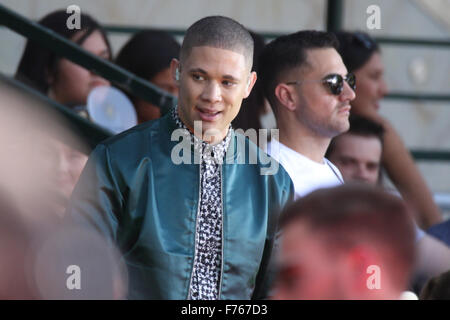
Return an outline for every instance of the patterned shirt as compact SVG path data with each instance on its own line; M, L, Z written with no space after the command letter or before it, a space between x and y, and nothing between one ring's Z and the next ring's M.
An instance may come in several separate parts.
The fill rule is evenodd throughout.
M197 219L194 262L190 288L190 297L194 300L213 300L219 298L219 289L221 273L222 243L222 204L221 175L220 164L222 164L227 149L231 139L231 125L224 140L215 145L208 144L189 132L181 120L178 115L177 108L172 109L172 115L179 128L185 129L186 135L190 138L195 150L201 155L200 170L201 181L200 188L200 195L201 201L199 205L199 211L197 214Z

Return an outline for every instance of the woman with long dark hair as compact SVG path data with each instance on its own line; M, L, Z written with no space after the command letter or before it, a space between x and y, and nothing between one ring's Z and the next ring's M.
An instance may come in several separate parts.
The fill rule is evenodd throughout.
M37 43L30 40L27 43L16 73L15 78L29 85L52 98L59 103L66 105L70 105L85 104L88 94L95 86L102 85L109 85L109 82L97 75L93 72L57 55L50 50L42 47ZM39 21L39 24L74 42L86 50L104 59L111 60L112 56L111 48L105 32L96 20L86 14L81 14L81 29L69 29L66 24L69 16L64 10L58 10L47 15Z
M90 91L97 86L109 86L110 83L93 72L57 55L51 51L30 40L27 43L18 67L15 78L23 82L60 103L69 107L77 105L85 105ZM41 153L46 156L47 162L46 170L48 174L47 176L55 190L52 190L67 200L71 194L88 158L86 155L76 150L53 137L48 137L48 147ZM67 24L68 14L63 10L58 10L47 15L38 23L61 36L74 42L87 51L104 59L111 60L112 56L111 48L105 32L98 22L86 14L81 14L81 29L68 29ZM65 205L61 204L56 211L60 215L64 214Z
M430 190L415 164L411 155L405 146L400 136L388 120L383 117L378 113L380 100L386 95L388 89L383 77L384 69L379 46L368 34L357 32L338 32L336 35L340 43L339 52L349 72L355 73L356 79L356 97L351 103L351 113L365 117L374 121L384 127L384 133L382 157L382 164L387 174L404 198L413 205L418 214L417 219L419 226L425 229L442 220L441 213L434 201Z

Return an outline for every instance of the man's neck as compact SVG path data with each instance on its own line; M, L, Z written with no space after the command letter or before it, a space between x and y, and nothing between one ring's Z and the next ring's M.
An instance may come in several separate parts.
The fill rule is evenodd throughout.
M284 145L310 159L311 160L322 164L327 149L330 143L331 138L317 135L306 129L305 128L296 126L295 128L291 128L288 126L283 126L283 124L279 130L279 141Z

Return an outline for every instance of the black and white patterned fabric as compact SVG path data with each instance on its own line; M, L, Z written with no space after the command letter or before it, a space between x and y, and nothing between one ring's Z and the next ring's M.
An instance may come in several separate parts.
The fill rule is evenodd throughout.
M172 109L172 116L179 127L185 129L191 140L197 152L201 154L200 171L201 180L200 191L200 210L197 217L197 227L196 234L194 263L190 291L190 297L194 300L213 300L219 298L219 292L222 252L222 208L221 173L220 164L222 164L227 149L231 139L231 125L228 131L227 135L223 141L215 145L211 145L203 141L190 133L179 117L177 112L177 108Z

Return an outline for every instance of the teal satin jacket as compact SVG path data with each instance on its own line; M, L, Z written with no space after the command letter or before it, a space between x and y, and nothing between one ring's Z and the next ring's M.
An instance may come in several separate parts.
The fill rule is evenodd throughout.
M68 211L68 217L73 222L91 227L100 232L119 248L127 265L129 286L128 299L188 299L189 289L194 257L196 224L200 192L200 164L175 164L171 157L172 152L179 142L171 140L172 133L177 127L170 114L160 119L137 126L102 143L93 151L74 191ZM221 166L222 174L223 237L222 252L222 264L219 299L238 299L263 298L270 280L270 259L273 252L278 216L283 206L292 198L294 189L288 174L280 165L276 174L262 176L261 168L270 166L262 164L262 157L269 157L246 138L233 132L226 159ZM237 146L240 141L244 141L246 152ZM248 164L252 156L256 156L256 164ZM191 156L196 156L192 147Z

